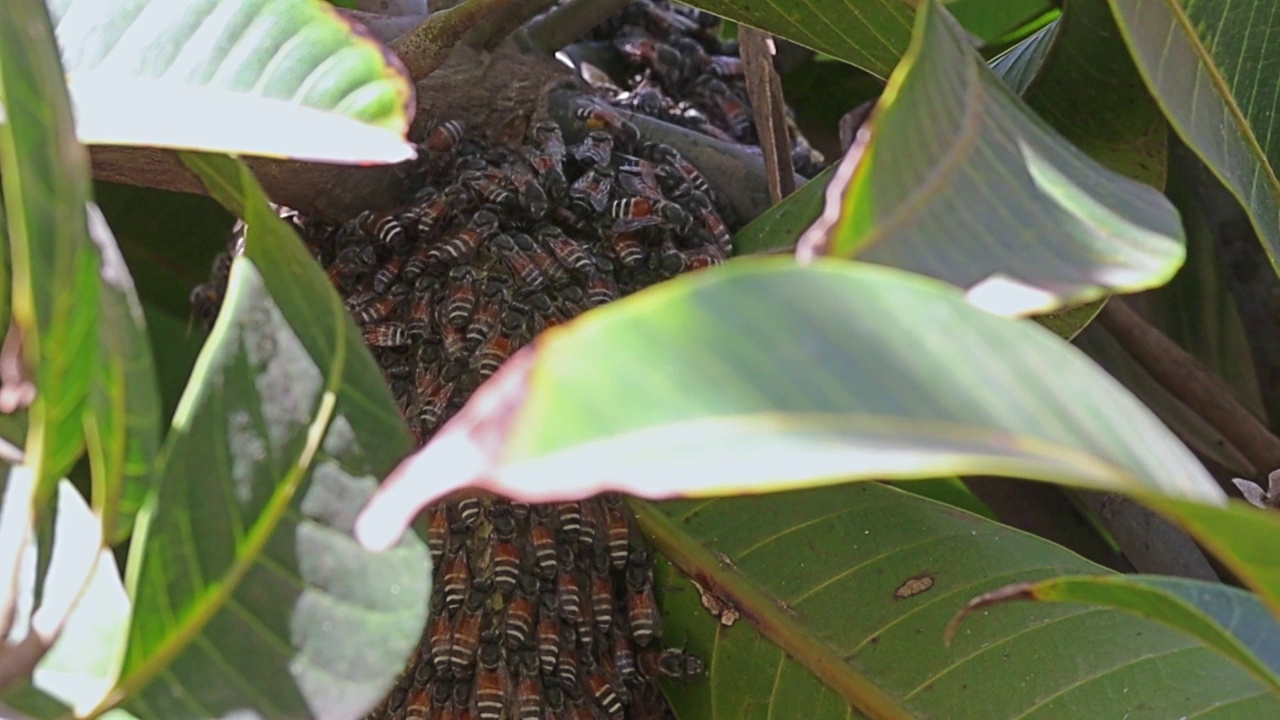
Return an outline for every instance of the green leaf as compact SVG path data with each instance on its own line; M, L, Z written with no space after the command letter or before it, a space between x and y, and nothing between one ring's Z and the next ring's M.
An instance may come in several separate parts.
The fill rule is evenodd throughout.
M965 29L987 43L995 42L1021 27L1025 26L1052 12L1056 12L1050 0L957 0L947 3L946 8Z
M87 233L86 206L89 201L89 158L74 136L70 107L56 56L52 30L42 1L16 0L6 6L6 22L0 24L0 102L9 109L7 122L0 123L0 168L13 264L13 320L22 333L23 358L39 392L30 408L27 459L37 476L37 509L52 496L58 480L73 466L84 446L83 417L99 360L97 332L99 317L98 256Z
M1153 98L1148 94L1105 0L1073 0L1062 13L1053 49L1025 97L1028 106L1057 130L1067 141L1105 167L1157 189L1164 189L1168 166L1167 122Z
M754 254L793 246L797 238L821 216L825 203L825 194L838 168L831 167L814 177L781 202L771 208L733 236L734 255Z
M1056 36L1061 24L1060 20L1049 23L990 61L989 65L993 73L1002 79L1014 93L1020 96L1026 91L1042 68L1049 53L1054 45Z
M102 260L102 281L99 292L101 359L97 367L90 415L86 419L86 438L92 471L94 505L102 520L108 543L114 544L125 539L131 531L134 518L144 502L146 495L154 490L154 464L160 444L160 398L153 359L142 308L126 263L102 215L95 206L91 206L89 230Z
M1271 0L1244 0L1230 4L1181 0L1110 0L1110 5L1143 79L1176 132L1244 206L1274 265L1280 261L1280 182L1275 171L1280 160L1280 140L1272 130L1275 97L1280 94L1280 76L1273 69L1280 61L1280 46L1272 41L1272 31L1280 28L1280 19Z
M699 588L677 577L661 577L666 642L687 648L707 662L709 679L670 683L664 688L679 716L697 718L945 718L949 720L994 720L1002 718L1174 718L1204 715L1237 719L1275 717L1280 703L1250 674L1185 633L1110 608L1024 603L973 616L949 646L943 642L947 622L975 594L1010 583L1106 570L1042 539L873 482L774 495L636 505L642 530ZM703 608L708 598L730 605L739 617L728 627Z
M134 618L121 690L131 695L126 707L143 717L223 717L245 711L273 717L358 717L382 698L415 646L425 623L431 571L426 545L411 535L389 554L373 555L361 550L349 535L356 511L380 478L410 447L409 436L376 367L338 297L292 230L269 209L261 190L243 165L226 157L192 156L185 159L212 192L247 221L246 254L235 261L223 310L200 357L166 443L158 503L148 517L144 554L129 563L137 566Z
M328 4L314 0L202 0L178 3L153 0L49 0L69 86L76 108L77 132L84 143L207 149L245 154L339 162L394 162L414 156L404 139L415 105L413 88L397 58L364 31L359 33Z
M950 629L977 610L1014 600L1083 604L1113 608L1161 623L1192 636L1252 674L1274 693L1280 694L1280 678L1275 673L1280 667L1280 626L1256 597L1247 592L1224 585L1183 578L1155 576L1074 576L1036 582L1011 584L974 598L953 621Z
M1130 394L1076 350L1033 323L992 316L966 303L958 290L926 278L874 265L825 260L802 268L783 258L737 258L714 271L684 277L626 298L548 334L512 358L429 445L397 470L361 519L360 537L391 539L419 506L458 487L474 484L529 501L591 494L610 487L651 498L773 491L858 478L901 479L977 474L1034 478L1122 492L1161 494L1221 503L1222 492L1191 454Z
M891 78L868 122L871 138L864 148L856 142L843 164L857 164L834 222L825 216L801 241L799 258L822 252L894 266L942 279L969 290L972 301L1006 315L1044 312L1099 299L1114 291L1133 291L1163 284L1184 260L1183 235L1176 211L1159 192L1096 164L1056 133L1016 98L967 44L959 26L932 0L921 6L914 44ZM1079 71L1064 65L1060 71L1047 72L1043 82ZM1142 120L1159 120L1158 114L1139 114ZM1099 138L1090 127L1079 137ZM1143 148L1154 141L1142 136Z
M811 0L798 4L790 0L762 0L758 2L747 2L743 0L692 0L688 4L737 22L764 30L780 37L862 68L882 78L887 77L907 48L910 36L913 11L909 5L901 0Z

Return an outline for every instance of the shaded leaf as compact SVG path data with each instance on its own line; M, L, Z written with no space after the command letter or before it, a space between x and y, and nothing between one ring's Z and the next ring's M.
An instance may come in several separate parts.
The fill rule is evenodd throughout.
M800 187L796 192L768 210L733 236L734 255L752 254L791 247L805 230L815 222L823 212L826 192L838 167L830 167Z
M419 506L470 483L531 501L590 494L611 488L650 498L772 491L857 478L900 479L976 474L1037 478L1108 490L1157 493L1221 503L1221 491L1191 454L1132 396L1074 349L1034 323L995 317L966 303L959 291L929 279L873 265L832 260L801 268L784 259L738 258L713 272L695 274L646 290L546 334L513 357L426 448L400 466L361 519L360 537L390 540Z
M1230 4L1181 0L1111 0L1110 4L1141 75L1175 131L1245 207L1274 265L1280 257L1280 181L1275 173L1280 156L1280 138L1271 130L1275 96L1280 95L1280 77L1273 69L1280 61L1280 46L1272 41L1272 32L1280 21L1270 0L1244 0Z
M367 33L339 15L330 5L312 0L205 0L177 3L154 0L63 0L49 3L56 26L81 140L87 143L207 149L244 154L346 162L394 162L412 157L412 149L403 139L414 110L413 89L397 59Z
M1045 581L1011 584L974 598L947 628L949 633L975 611L1013 600L1083 604L1113 608L1159 622L1193 637L1242 667L1275 693L1280 694L1280 678L1275 674L1280 668L1280 626L1256 597L1244 591L1217 583L1163 576L1068 576Z
M1045 15L1056 12L1050 0L956 0L946 4L947 9L965 29L987 43L995 42L1020 28L1036 21Z
M6 6L7 21L0 24L0 101L9 109L7 122L0 123L0 164L13 265L13 320L22 331L24 358L39 390L29 412L28 460L37 476L37 509L51 497L58 480L72 467L84 447L83 415L99 357L97 330L99 313L98 258L87 233L86 206L89 200L89 158L74 136L70 107L56 56L52 30L42 1L16 0Z
M1002 79L1014 93L1021 96L1032 83L1039 72L1054 45L1057 33L1061 25L1061 21L1054 21L1041 28L989 62L992 72Z
M1106 570L1042 539L872 482L767 496L635 504L643 531L698 587L677 577L661 577L666 642L687 647L708 664L707 678L664 687L679 716L715 719L893 717L993 720L1004 718L1178 718L1229 707L1220 717L1260 719L1275 716L1280 704L1253 676L1184 633L1107 608L1070 605L1017 604L973 616L949 646L942 641L947 622L973 595L1009 583ZM737 607L740 619L726 627L703 608L706 591Z
M912 8L900 0L813 0L800 4L785 0L762 0L758 2L744 2L740 0L692 0L689 4L733 21L749 25L862 68L882 78L887 77L907 48L911 30Z
M1182 230L1173 206L1155 190L1097 165L1027 109L968 46L957 24L933 1L921 5L913 48L899 65L868 122L871 138L864 148L856 142L845 161L857 163L848 188L844 189L839 219L830 224L821 220L800 242L799 258L828 253L899 267L944 280L969 290L971 301L1003 314L1028 314L1096 300L1116 290L1131 291L1159 285L1171 277L1183 260Z
M268 208L260 188L244 166L228 158L194 155L186 159L215 195L247 219L246 254L234 263L224 307L196 366L164 450L160 490L137 575L133 623L121 690L131 694L127 707L142 717L215 718L250 711L267 716L357 718L383 697L416 644L426 617L431 567L425 544L410 535L392 552L374 556L362 550L349 535L356 511L411 443L389 393L340 300L291 229Z

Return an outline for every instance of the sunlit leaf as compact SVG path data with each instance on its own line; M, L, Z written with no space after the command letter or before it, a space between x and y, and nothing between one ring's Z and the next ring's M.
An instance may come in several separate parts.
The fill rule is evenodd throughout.
M946 4L947 9L967 31L988 43L999 40L1019 28L1036 21L1046 14L1055 12L1053 4L1050 0L956 0Z
M1156 190L1100 166L1059 135L1015 97L967 44L957 24L933 1L921 4L914 45L891 78L863 132L871 131L865 146L855 143L844 163L857 163L834 223L825 217L801 240L800 257L829 253L899 267L948 281L969 291L971 301L1002 314L1030 314L1096 300L1112 292L1143 289L1167 282L1184 259L1183 233L1173 206ZM1155 112L1114 120L1116 124L1144 122L1136 131L1148 132L1152 122L1159 131L1154 139L1138 138L1144 148L1156 144L1163 153L1163 126ZM1076 68L1047 68L1041 82L1080 73ZM1076 135L1088 139L1099 137L1086 125Z
M696 586L675 574L660 577L667 643L687 647L708 665L707 677L666 684L665 689L680 717L703 718L939 718L971 720L1002 718L1188 717L1229 708L1221 717L1261 719L1275 715L1280 704L1253 676L1192 637L1159 624L1101 606L1018 604L979 613L964 623L950 646L943 641L948 620L975 595L1009 583L1107 571L1039 538L872 482L767 496L638 504L640 524L649 537ZM737 614L730 626L707 611L718 604Z
M49 0L76 112L77 130L82 142L218 150L243 154L348 162L391 162L412 157L412 149L403 139L414 110L413 88L395 55L324 2L313 0L201 0L183 3L154 0Z
M389 393L342 303L292 230L267 207L263 193L244 166L227 158L192 156L187 161L220 200L247 219L246 254L234 263L225 304L197 365L166 444L160 491L138 567L133 624L121 691L132 693L126 706L144 717L222 717L248 711L268 716L357 718L381 699L416 644L426 617L431 567L425 544L411 535L389 554L370 555L349 536L356 513L379 479L409 447L409 438Z
M37 476L37 509L51 497L58 480L71 468L84 447L83 416L100 353L97 334L99 313L98 256L87 233L86 206L89 200L89 158L74 136L70 108L54 49L53 34L41 0L16 0L6 5L6 21L0 24L0 101L9 109L7 122L0 123L0 165L13 266L13 320L23 335L23 356L38 390L29 414L28 461Z
M910 478L979 474L1037 478L1112 490L1157 493L1221 503L1222 492L1190 453L1136 400L1073 348L1034 323L997 318L966 303L958 291L933 280L877 266L829 260L802 268L785 259L738 258L713 272L697 274L639 293L546 334L512 358L428 446L400 467L361 520L360 537L390 539L421 504L470 483L533 501L617 489L650 498L780 490L858 478Z
M1277 164L1280 160L1280 137L1273 132L1274 98L1280 94L1280 75L1273 71L1280 59L1280 45L1272 41L1274 31L1280 28L1280 19L1271 0L1243 0L1231 3L1195 2L1188 0L1110 0L1110 5L1142 76L1176 132L1245 207L1274 265L1280 258L1280 182L1277 178Z

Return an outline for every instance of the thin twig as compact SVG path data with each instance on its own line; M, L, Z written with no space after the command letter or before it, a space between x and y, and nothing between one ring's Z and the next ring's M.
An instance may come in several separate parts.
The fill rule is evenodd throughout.
M414 29L392 41L389 46L401 59L415 82L422 80L444 64L451 52L467 32L482 22L521 3L525 0L467 0L462 4L450 9L432 13Z
M1099 320L1117 341L1151 376L1180 401L1210 424L1254 466L1264 471L1280 468L1280 440L1246 408L1236 400L1227 386L1197 360L1128 307L1120 299L1112 297L1099 315Z
M747 91L752 104L759 145L764 155L768 185L773 203L777 203L795 191L794 175L781 81L773 66L772 40L770 35L754 28L742 25L739 29L740 49L745 68Z
M526 36L531 46L545 53L552 54L573 42L623 8L631 0L569 0L529 27Z

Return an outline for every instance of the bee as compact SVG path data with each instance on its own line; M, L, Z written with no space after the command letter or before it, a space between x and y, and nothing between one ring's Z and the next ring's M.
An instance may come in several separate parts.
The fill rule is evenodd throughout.
M590 603L595 622L595 629L603 635L607 635L613 623L614 614L614 605L613 584L609 572L610 562L608 553L601 547L595 554L593 571L591 575L590 594Z
M392 257L379 268L374 275L372 282L372 287L375 293L385 293L399 277L403 260L398 257Z
M641 243L639 237L633 232L618 232L612 234L610 238L610 247L624 267L638 267L644 263L645 257L644 247Z
M518 232L513 232L509 234L516 247L533 261L540 273L554 284L560 284L568 278L566 271L555 259L552 255L544 251L526 234Z
M411 342L421 342L429 335L431 327L431 319L432 299L430 293L419 293L410 307L409 319L406 326Z
M476 355L476 366L482 378L494 374L514 351L514 344L509 338L500 333L494 333L481 347Z
M433 567L439 567L448 537L449 525L445 506L441 503L437 503L430 506L428 510L428 544L432 558Z
M405 704L405 716L406 720L413 718L419 718L426 720L429 715L431 700L431 696L430 692L427 688L423 687L414 690L408 694Z
M370 299L350 313L355 321L362 326L380 321L391 315L406 299L409 290L407 286L399 285L391 288L389 292L380 296L376 293Z
M516 707L514 715L515 720L543 720L542 687L537 677L526 672L521 675L516 687Z
M530 526L531 540L537 566L543 578L550 579L555 577L557 568L557 557L556 544L553 530L543 519L536 510Z
M613 137L609 133L602 130L591 130L582 142L572 148L571 153L575 159L588 168L605 167L610 167L614 143Z
M598 166L590 169L574 182L569 190L570 204L587 215L603 213L608 204L613 182L613 170L607 166Z
M464 331L471 321L477 303L475 276L469 266L457 266L449 274L450 286L446 295L446 301L440 307L443 314L441 325L442 337L446 351L450 356L455 356L462 352L465 338Z
M461 140L464 130L462 123L454 120L450 120L435 126L429 132L425 143L428 150L439 155L453 152Z
M744 77L745 72L744 65L740 57L725 55L710 55L708 58L708 70L712 75L721 79L731 79Z
M579 539L580 545L589 552L587 557L594 557L594 548L603 521L600 515L600 503L598 499L594 498L580 502L581 517Z
M520 555L518 547L511 538L503 538L499 533L499 540L494 544L492 565L494 582L498 591L505 596L511 594L516 586L520 573ZM508 516L503 522L510 523L511 534L514 535L514 521ZM495 518L494 527L496 532L503 526Z
M652 162L641 158L629 158L630 165L622 166L622 174L616 176L616 180L625 192L633 196L647 198L655 201L664 200L660 183L660 177L663 170L669 166L659 166ZM670 173L679 174L673 167Z
M505 188L497 178L484 172L467 171L458 176L458 183L472 192L487 203L514 210L518 205L517 197L512 192Z
M371 325L365 328L363 335L366 345L383 348L401 347L410 343L404 324L396 322L383 322Z
M577 574L573 568L573 555L570 546L561 546L558 557L559 569L556 580L556 592L557 604L560 614L568 623L576 625L581 619L582 603L581 589Z
M445 560L443 576L443 595L445 608L451 613L461 606L467 593L471 578L467 554L459 548L453 555Z
M480 651L480 670L475 680L474 705L479 720L500 720L504 711L511 681L506 669L503 664L500 650L496 644L487 644Z
M546 193L543 189L534 173L522 163L517 161L505 166L506 177L516 189L522 205L534 218L542 218L547 214L550 204Z
M452 630L448 614L444 610L442 596L437 594L432 598L431 611L431 620L428 626L427 638L431 653L431 660L437 677L451 677L451 665L449 659L449 653L452 642Z
M537 239L547 247L551 254L565 269L585 274L591 272L593 268L591 260L578 242L570 238L558 227L554 225L544 225L537 230Z
M526 337L525 332L529 324L530 314L526 309L508 305L500 321L501 332L509 337Z
M682 156L676 149L668 145L659 143L652 143L643 147L641 153L658 162L671 164L680 173L693 189L711 197L712 193L708 181L696 167Z
M641 197L632 197L614 201L609 206L609 215L616 220L613 226L613 232L630 232L648 226L666 223L675 228L685 228L689 222L688 216L680 206L671 202Z
M661 620L653 593L651 578L646 575L631 572L629 567L627 583L628 587L626 595L627 617L632 636L636 643L643 647L661 635ZM632 577L640 574L640 578ZM643 582L635 582L638 578Z
M433 246L426 253L426 264L443 264L463 262L471 257L483 243L487 239L496 231L499 225L499 219L493 212L486 210L476 212L468 226L444 243Z
M605 676L598 665L586 676L587 688L599 707L611 718L623 718L623 704L613 686Z
M564 625L561 629L561 651L558 656L555 674L561 688L571 697L576 697L578 693L578 654L573 650L576 638L574 628Z
M627 632L619 623L614 628L611 634L611 645L613 661L623 681L629 683L637 679L637 669L635 656Z
M342 290L347 289L354 278L365 272L378 261L373 246L363 244L347 246L339 252L334 262L330 264L326 271L331 283L336 287Z
M452 641L448 651L450 664L456 677L464 677L475 659L480 641L483 610L488 598L483 592L473 585L473 589L467 597L463 608L454 627Z
M540 288L546 285L546 277L530 255L519 247L512 236L506 233L497 235L493 240L492 244L502 260L512 272L518 276L522 283L531 288Z
M532 131L535 146L526 152L526 157L534 171L542 180L545 191L550 198L557 199L564 195L567 182L563 172L563 161L566 154L566 149L559 126L553 121L546 121L536 124Z
M541 673L549 676L553 674L557 664L560 651L560 641L559 624L556 611L556 596L552 593L542 593L540 597L541 611L537 629L537 655Z
M458 502L457 506L461 523L467 530L473 529L479 524L483 511L483 505L479 497L472 495L461 498Z
M193 317L201 322L204 327L208 328L216 318L223 300L223 294L218 283L211 282L196 286L192 291L190 297Z
M604 304L618 297L619 292L615 283L608 275L601 273L595 273L589 280L585 301L589 307L596 307Z
M667 648L660 650L651 650L640 653L639 658L639 669L644 676L655 679L662 676L676 678L692 677L701 674L705 669L703 662L696 656L677 648Z
M596 106L594 107L580 107L574 110L574 117L583 122L587 129L593 131L601 130L607 132L614 138L625 144L629 145L639 141L640 137L638 129L631 123L610 108Z
M723 117L732 134L736 137L744 137L749 133L752 122L751 109L720 80L713 77L708 76L699 80L699 87L700 95L705 98Z
M615 48L627 59L633 63L638 64L651 65L656 58L658 44L652 37L636 36L615 38L614 42Z
M537 590L536 579L533 583L522 582L522 586L505 609L504 627L503 631L507 647L514 650L524 646L528 642L533 625L536 608L533 595ZM522 580L533 580L533 578L526 576Z
M405 240L405 230L398 218L394 214L369 211L362 211L356 218L354 222L357 230L363 235L376 240L389 247L401 247Z
M417 416L420 426L425 428L434 429L442 420L449 401L457 384L462 372L462 365L455 363L450 363L440 374L439 378L433 379L426 393L421 391L422 383L419 383L419 399L421 403Z
M556 504L556 509L559 519L561 532L570 543L576 542L582 525L582 514L580 502L562 502Z

